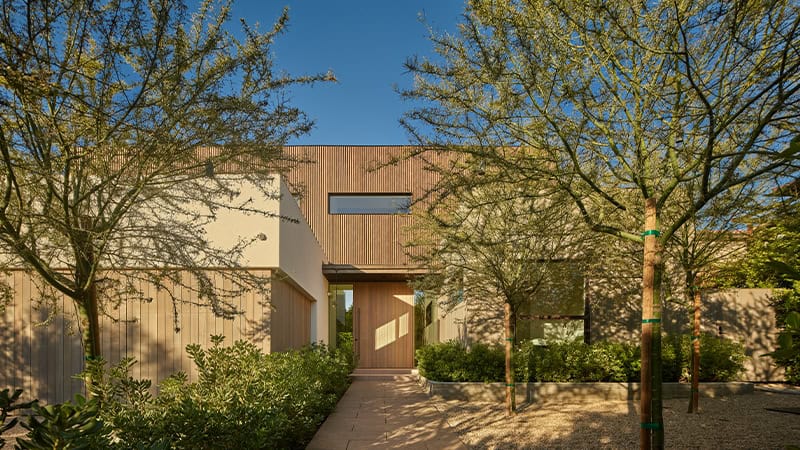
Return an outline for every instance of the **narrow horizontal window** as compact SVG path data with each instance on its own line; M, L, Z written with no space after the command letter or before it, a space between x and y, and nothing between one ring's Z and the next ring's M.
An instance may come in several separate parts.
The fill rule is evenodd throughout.
M410 214L411 194L329 194L329 214Z

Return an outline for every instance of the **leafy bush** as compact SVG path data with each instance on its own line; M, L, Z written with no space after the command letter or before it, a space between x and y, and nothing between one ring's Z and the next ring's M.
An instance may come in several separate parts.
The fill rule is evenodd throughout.
M546 346L538 346L528 342L522 344L517 353L517 381L568 382L605 381L627 381L638 374L639 366L639 353L636 347L624 344L605 342L589 345L579 342L559 342Z
M700 372L699 380L703 382L720 382L734 380L744 369L745 355L743 345L728 339L707 334L701 334L700 341ZM688 381L691 364L691 335L686 335L664 337L662 348L662 376L664 381Z
M484 344L475 344L468 350L462 343L455 341L449 341L444 343L425 345L416 351L416 357L420 374L429 379L439 381L471 381L492 382L504 380L504 366L505 356L504 351L500 346L490 347Z
M352 332L338 332L337 335L336 351L342 355L352 368L355 368L357 362L355 358L354 347L354 338Z
M324 346L316 345L286 353L263 354L253 343L238 341L230 346L222 346L222 337L214 336L212 348L204 349L197 345L188 346L187 351L197 367L198 380L190 383L185 373L177 373L162 382L159 395L154 398L149 395L149 382L131 379L128 374L132 361L125 361L108 370L95 367L102 375L94 391L102 403L101 417L114 430L113 435L120 448L184 448L201 449L224 448L252 449L269 448L303 448L348 387L352 364L346 351L331 352Z
M773 306L776 312L776 322L782 330L779 336L778 348L767 356L773 357L777 365L785 368L785 379L792 384L800 384L800 281L792 280L793 289L778 289L774 290Z
M3 448L6 441L1 437L4 432L14 427L18 422L18 418L15 417L7 421L10 412L31 407L35 401L23 403L18 403L20 397L23 391L22 389L17 389L12 393L10 395L10 389L3 389L0 393L0 448Z
M538 346L530 342L523 342L516 350L514 356L515 378L518 382L536 381L545 382L640 381L640 347L631 344L604 342L587 345L582 342L553 342L547 346ZM417 351L420 374L432 380L441 381L502 381L504 372L504 357L502 349L476 345L469 353L464 346L456 342L424 346ZM701 360L700 381L731 381L743 370L744 352L741 345L730 340L704 334L701 338ZM691 339L689 335L671 337L666 335L662 341L662 376L664 381L688 381L691 354L690 349Z
M67 402L61 404L41 406L35 403L32 406L33 415L28 416L28 422L21 425L29 431L25 438L17 439L17 446L24 449L91 449L108 448L110 444L109 437L110 431L98 417L100 405L96 399L88 400L77 394L73 403Z

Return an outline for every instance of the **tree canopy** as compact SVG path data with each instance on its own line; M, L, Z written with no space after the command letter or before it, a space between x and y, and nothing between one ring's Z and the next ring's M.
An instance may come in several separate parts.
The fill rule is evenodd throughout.
M57 293L73 298L81 317L82 339L87 358L99 356L97 315L105 304L135 295L135 280L142 279L166 288L165 278L193 287L200 302L210 305L220 315L236 314L236 308L225 301L227 293L264 287L263 280L248 278L245 271L220 271L232 281L227 292L214 288L205 269L236 268L247 238L228 248L215 247L205 235L205 227L223 209L267 216L276 212L257 210L250 199L237 196L243 178L272 197L266 178L291 164L280 152L287 139L307 132L313 123L287 101L286 90L294 85L332 79L332 74L295 77L276 71L271 54L273 41L284 31L288 18L286 10L265 33L242 22L243 39L228 31L231 1L205 0L192 12L182 0L88 0L43 2L10 0L3 2L0 12L0 165L0 253L9 256L4 263L28 268ZM175 267L190 272L191 283L176 275ZM215 176L235 172L237 177Z
M432 33L437 59L412 59L406 64L415 77L415 86L402 95L425 103L407 114L403 122L428 151L445 150L470 155L473 162L503 168L509 182L531 179L548 180L568 195L590 229L644 244L642 342L643 353L642 444L646 448L663 446L659 368L649 362L660 364L660 296L663 244L723 192L745 185L784 179L797 169L793 159L800 147L797 140L800 99L800 5L792 1L746 2L708 1L599 1L551 0L520 1L470 0L456 35ZM654 396L649 396L651 373Z

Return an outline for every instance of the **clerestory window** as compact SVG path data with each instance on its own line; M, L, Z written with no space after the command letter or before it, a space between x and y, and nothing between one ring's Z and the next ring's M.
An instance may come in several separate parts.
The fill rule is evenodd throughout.
M367 193L351 194L329 194L329 214L374 214L379 215L406 214L410 214L411 197L411 193L393 194L379 194Z

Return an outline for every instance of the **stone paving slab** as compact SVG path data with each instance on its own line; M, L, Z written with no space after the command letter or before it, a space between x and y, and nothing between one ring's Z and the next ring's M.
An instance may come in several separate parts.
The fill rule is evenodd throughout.
M402 379L355 379L338 404L334 412L328 417L307 447L308 450L398 449L425 450L429 449L458 450L467 450L468 448L451 428L443 413L438 410L430 399L415 381Z

